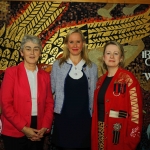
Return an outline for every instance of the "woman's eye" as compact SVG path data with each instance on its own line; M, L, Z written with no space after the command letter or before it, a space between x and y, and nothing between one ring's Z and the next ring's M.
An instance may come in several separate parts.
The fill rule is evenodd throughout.
M35 48L37 49L34 49L34 51L39 51L39 48Z

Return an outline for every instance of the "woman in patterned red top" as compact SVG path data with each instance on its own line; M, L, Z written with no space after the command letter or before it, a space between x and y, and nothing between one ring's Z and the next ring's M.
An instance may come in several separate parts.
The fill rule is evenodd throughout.
M122 45L114 41L109 41L104 47L103 58L104 64L104 68L108 71L97 81L97 87L94 94L94 102L92 120L92 150L135 150L137 145L140 140L141 131L142 125L142 96L140 87L139 83L133 74L127 70L123 69L124 63L124 51Z

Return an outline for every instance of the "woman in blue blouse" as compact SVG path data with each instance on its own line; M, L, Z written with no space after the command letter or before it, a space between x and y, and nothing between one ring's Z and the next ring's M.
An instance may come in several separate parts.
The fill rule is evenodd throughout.
M96 86L97 76L97 67L94 63L89 60L88 55L88 51L86 47L86 41L84 36L82 32L77 28L73 28L75 29L70 30L67 35L64 41L64 50L62 58L54 62L52 69L51 75L51 79L52 91L54 95L55 99L55 103L54 110L55 114L53 134L52 138L52 142L60 149L66 150L75 149L90 149L91 137L90 139L91 122L91 118L93 103L93 96L94 90Z

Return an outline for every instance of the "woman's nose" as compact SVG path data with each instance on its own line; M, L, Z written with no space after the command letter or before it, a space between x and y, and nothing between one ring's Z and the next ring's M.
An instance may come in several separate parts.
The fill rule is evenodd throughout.
M74 43L74 47L77 47L77 43Z
M110 57L113 58L114 56L113 52L111 55L110 53Z
M34 54L34 50L32 48L31 53L32 54Z

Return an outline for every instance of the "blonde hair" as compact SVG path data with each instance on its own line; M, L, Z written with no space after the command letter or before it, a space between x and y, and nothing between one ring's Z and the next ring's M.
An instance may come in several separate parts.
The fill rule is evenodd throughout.
M63 54L61 58L60 59L59 65L62 65L69 57L69 51L67 47L68 40L70 35L74 33L79 33L81 36L81 38L83 42L84 43L83 48L81 52L81 56L84 61L85 59L85 61L88 66L92 66L90 65L92 64L88 56L88 50L86 44L86 40L82 32L79 28L75 27L76 28L71 29L66 36L64 40Z
M124 63L125 65L124 61L125 57L124 50L123 46L119 43L115 41L111 41L107 42L104 46L103 57L105 53L105 51L108 45L116 45L119 49L121 53L122 60L119 64L119 68L120 67L124 68ZM107 66L103 60L103 68L107 70Z

